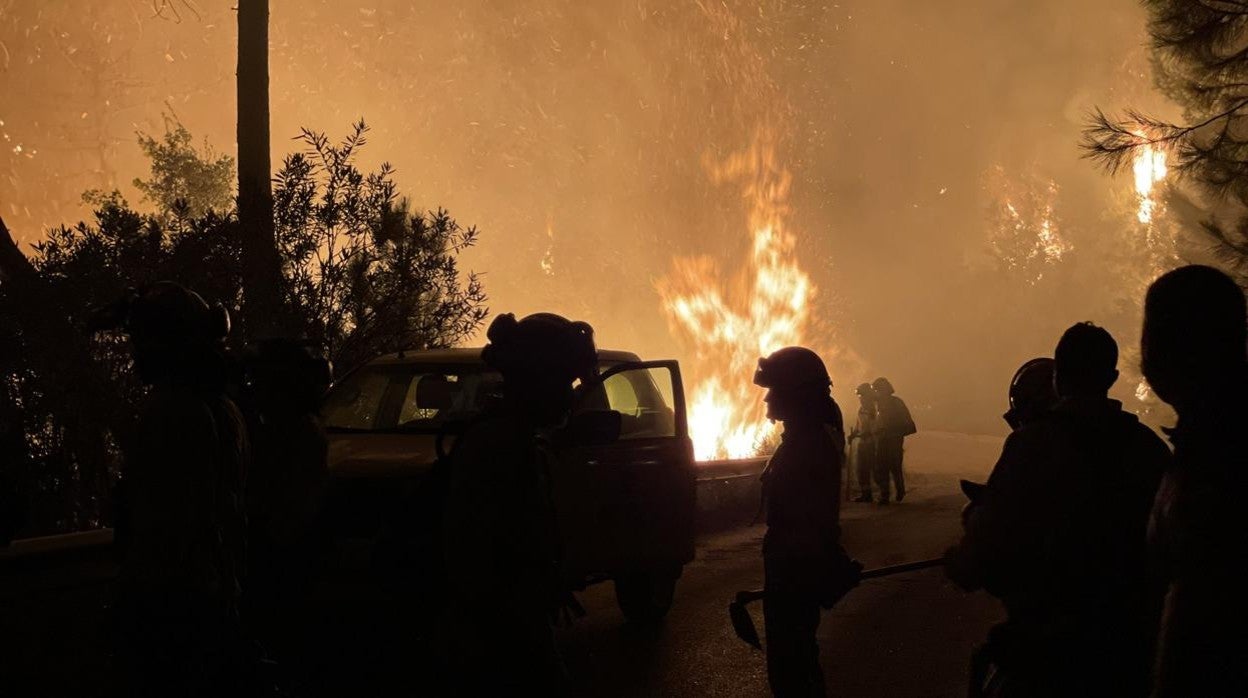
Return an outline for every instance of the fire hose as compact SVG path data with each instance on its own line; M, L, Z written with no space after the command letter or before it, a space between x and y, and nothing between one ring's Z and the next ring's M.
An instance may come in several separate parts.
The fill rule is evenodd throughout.
M735 632L739 638L756 649L762 650L761 641L747 606L767 596L764 589L739 591L728 607L730 618ZM866 570L860 574L859 581L885 577L908 572L921 570L944 565L945 558L935 558Z

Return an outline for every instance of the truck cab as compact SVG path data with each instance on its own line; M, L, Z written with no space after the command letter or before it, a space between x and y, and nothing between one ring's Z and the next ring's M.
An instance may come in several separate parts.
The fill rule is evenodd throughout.
M613 580L620 608L631 621L656 620L666 614L680 570L694 555L695 473L680 371L676 361L642 362L634 353L600 350L599 378L577 387L577 405L567 429L585 432L560 440L551 478L562 551L561 575L568 588L579 589L599 581ZM323 411L329 439L329 487L325 508L328 528L338 537L373 547L395 520L408 519L421 487L462 426L477 417L499 394L502 378L483 363L480 348L406 352L382 356L349 373L330 390Z

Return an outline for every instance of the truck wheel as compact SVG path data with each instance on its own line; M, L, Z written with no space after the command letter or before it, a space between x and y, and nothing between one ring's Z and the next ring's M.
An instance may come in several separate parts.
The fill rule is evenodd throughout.
M656 570L633 572L617 575L614 580L617 603L627 620L636 623L652 623L660 621L671 607L676 582L680 574L679 567L676 571Z

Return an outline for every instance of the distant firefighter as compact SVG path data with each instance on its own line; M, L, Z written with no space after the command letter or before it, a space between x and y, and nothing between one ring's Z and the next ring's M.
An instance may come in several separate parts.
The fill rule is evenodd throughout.
M851 456L859 487L859 495L854 501L862 503L873 502L871 481L876 467L876 441L877 403L874 391L870 383L861 383L856 390L860 404L855 425L850 434Z
M880 491L879 504L888 504L890 499L890 482L895 489L896 501L902 501L906 493L903 469L904 438L917 432L917 428L905 403L896 395L893 387L887 378L879 377L872 384L877 406L877 417L875 427L876 465L876 481Z

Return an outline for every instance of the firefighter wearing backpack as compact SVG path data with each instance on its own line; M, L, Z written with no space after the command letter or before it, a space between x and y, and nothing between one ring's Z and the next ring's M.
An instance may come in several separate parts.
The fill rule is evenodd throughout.
M885 505L890 502L890 481L895 488L896 502L902 501L906 493L903 469L904 439L917 431L909 410L903 401L895 395L894 388L887 378L879 377L871 384L876 395L877 413L875 438L876 446L876 481L880 491L879 503Z
M549 478L554 457L547 439L551 432L566 422L573 406L573 381L590 379L596 374L597 356L590 325L543 312L517 320L510 313L497 317L489 328L482 360L502 375L502 400L495 411L468 427L449 454L449 482L444 515L444 540L449 612L447 626L452 665L450 693L465 695L559 695L567 693L567 677L554 642L551 618L561 591L558 585L559 544Z

